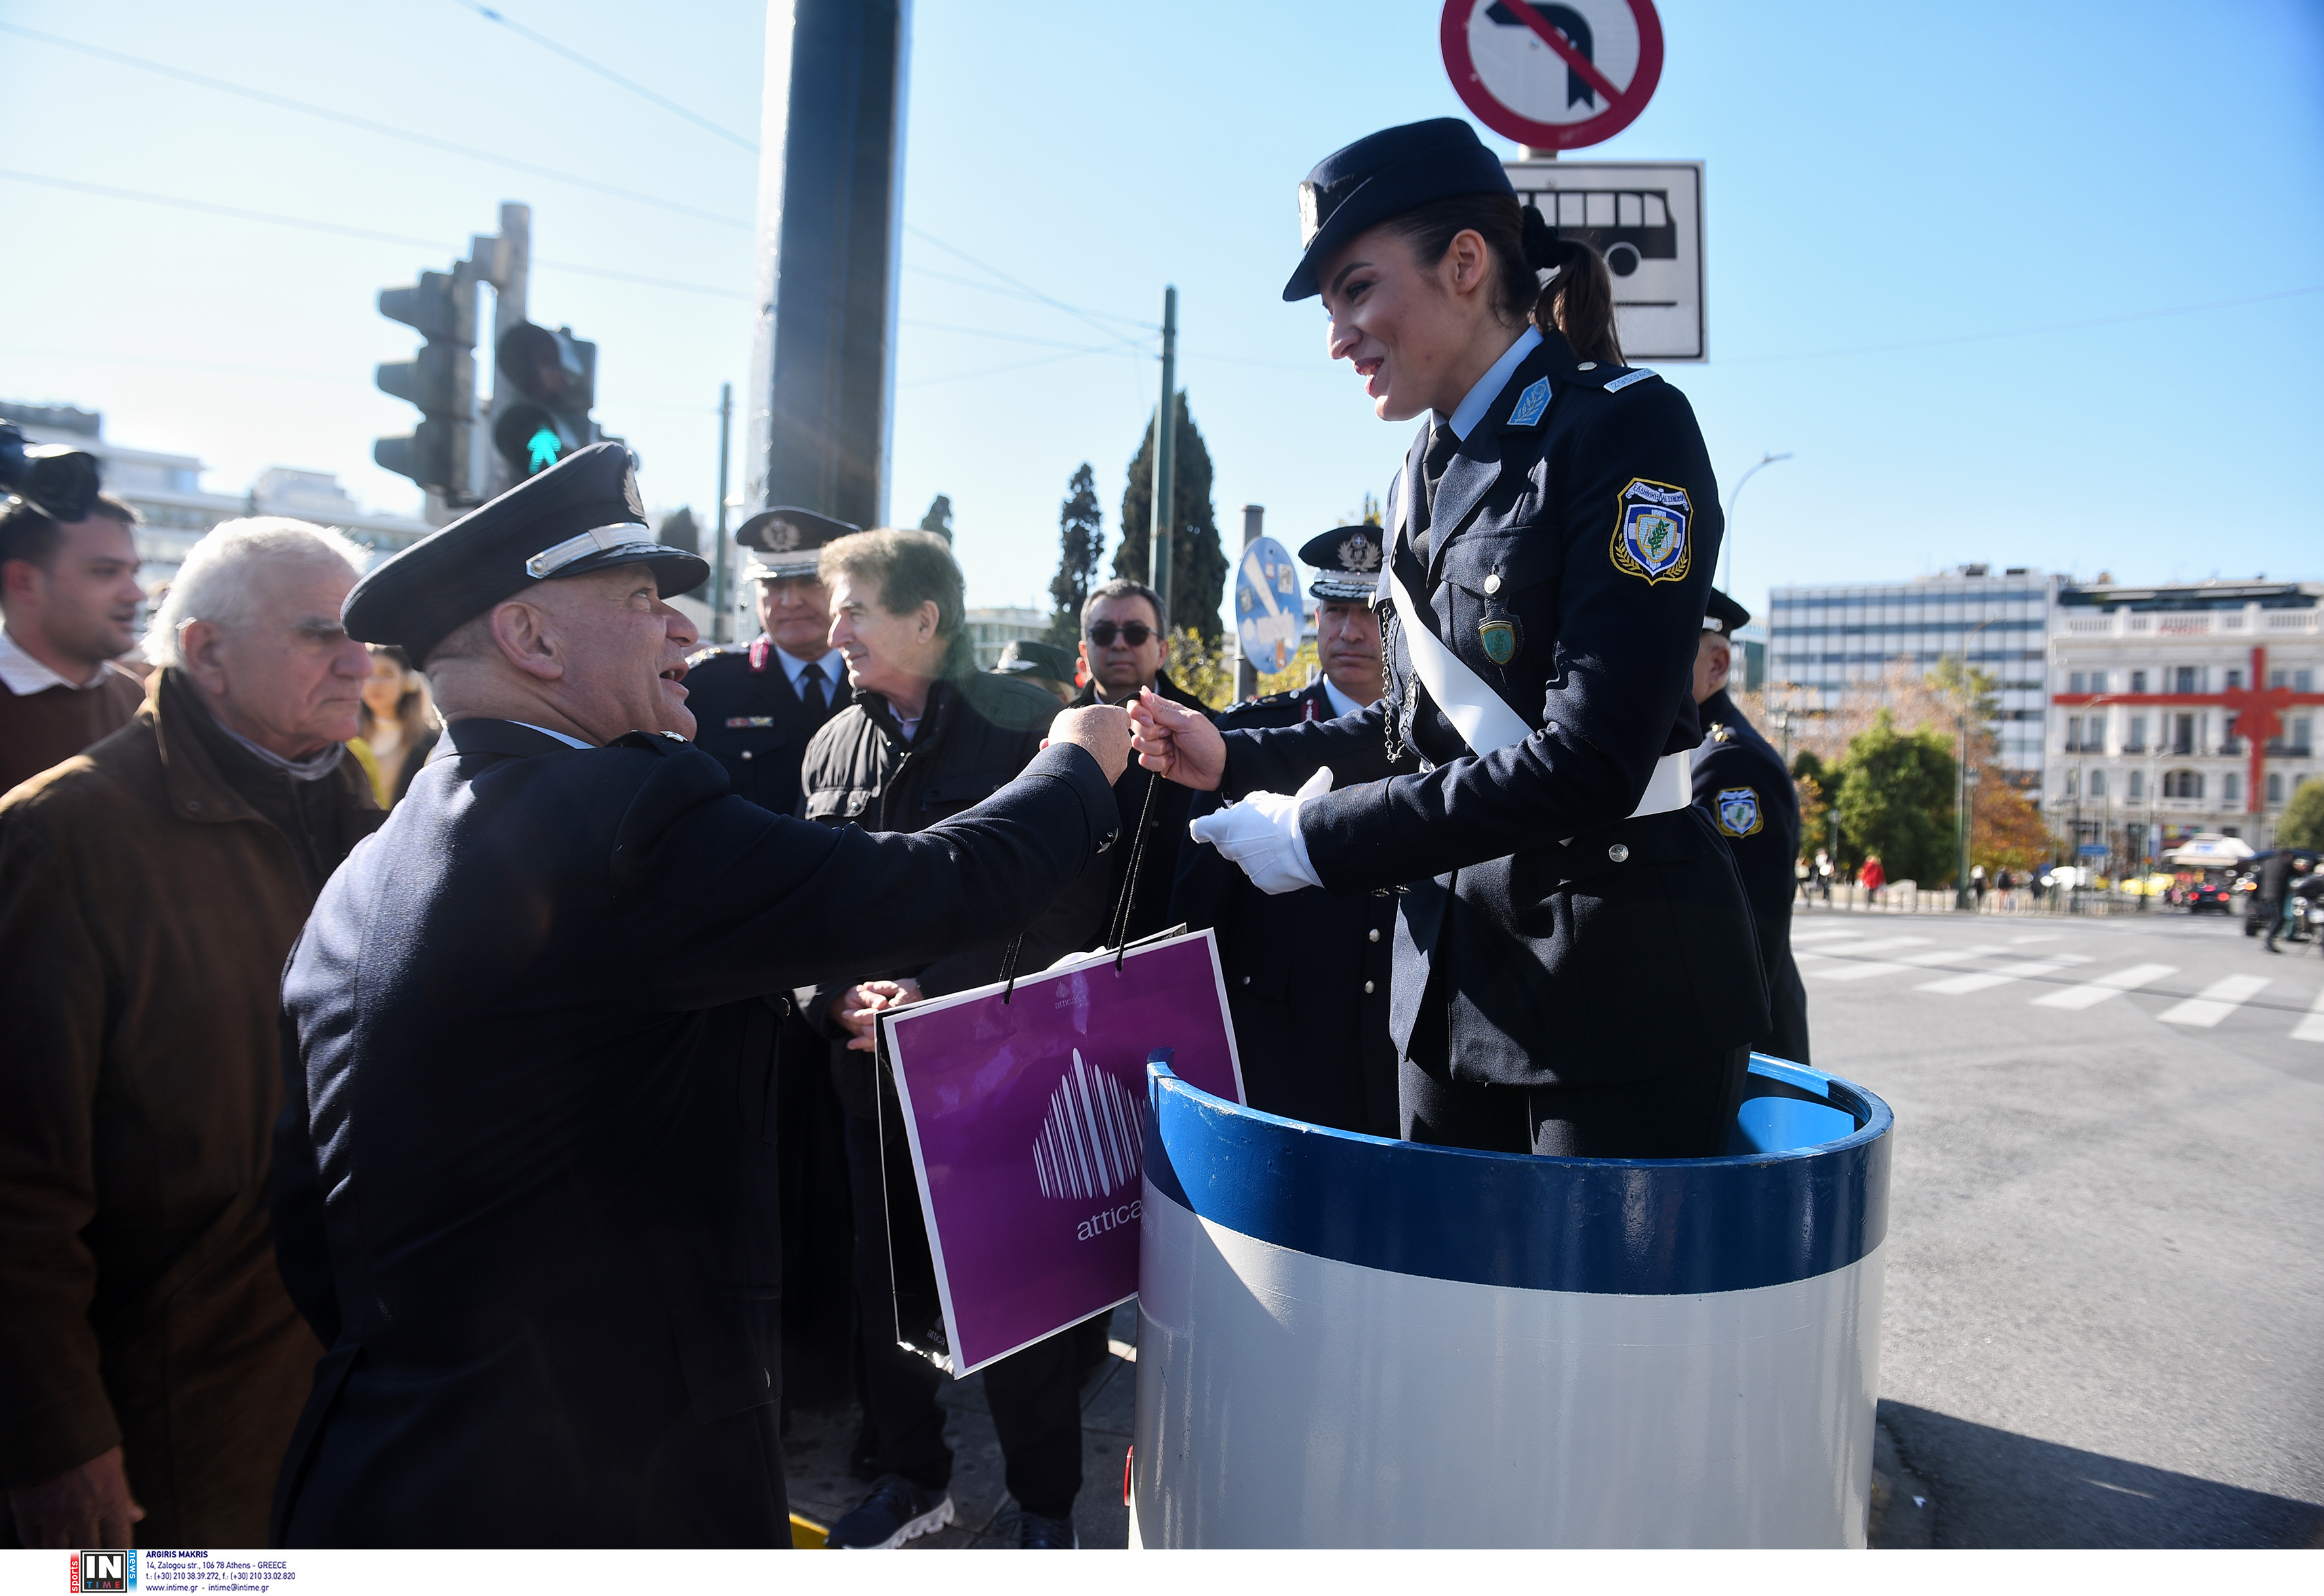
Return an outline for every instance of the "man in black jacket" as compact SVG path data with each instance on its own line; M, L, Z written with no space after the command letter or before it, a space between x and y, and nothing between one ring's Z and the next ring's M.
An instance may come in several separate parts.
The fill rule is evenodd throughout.
M448 723L445 752L326 885L284 977L293 1091L277 1138L276 1237L286 1285L328 1348L281 1472L274 1533L287 1545L786 1545L790 1538L778 1431L779 1223L770 1079L782 995L797 985L917 959L1028 923L1081 875L1114 832L1110 789L1128 733L1118 718L1067 711L1023 778L973 810L914 836L809 827L733 797L716 761L678 739L695 728L681 683L694 630L662 597L702 580L704 562L651 540L622 449L605 444L579 451L374 569L347 598L350 635L404 646L428 670Z
M810 743L802 776L807 819L881 833L918 832L987 798L1036 758L1057 703L1048 692L1010 678L975 671L964 629L963 578L946 544L929 532L882 530L837 540L824 550L820 571L833 595L832 641L844 654L854 698ZM847 1112L846 1146L854 1199L856 1279L873 1490L831 1529L835 1547L890 1548L950 1522L952 1453L944 1439L936 1368L898 1343L927 1345L937 1323L933 1272L898 1096L874 1053L873 1018L884 1007L986 984L1000 978L1010 937L982 933L960 936L934 958L861 966L857 976L799 992L803 1011L834 1038L834 1077ZM1074 1546L1071 1510L1081 1483L1080 1370L1070 1332L1058 1333L986 1368L983 1382L1019 1515L1021 1545ZM1094 863L1025 932L1016 967L1036 972L1063 955L1093 946L1102 927L1109 872Z
M1391 887L1339 899L1315 887L1275 896L1263 892L1212 845L1183 842L1171 918L1194 927L1215 927L1249 1106L1308 1122L1391 1138L1398 1135L1397 1054L1388 1021L1397 894ZM1221 712L1221 731L1293 725L1360 713L1384 695L1379 619L1370 604L1383 551L1379 527L1336 527L1302 546L1298 558L1318 573L1309 591L1315 599L1320 678L1306 688L1259 698ZM1222 795L1202 792L1193 796L1190 820L1218 810ZM1417 770L1408 752L1388 767L1394 774Z
M1213 712L1167 677L1170 633L1167 608L1153 588L1126 578L1115 578L1093 590L1084 604L1080 651L1088 683L1074 703L1130 706L1145 687L1208 719ZM1132 941L1167 928L1180 845L1186 829L1191 795L1183 786L1157 779L1133 763L1115 786L1118 811L1125 844L1137 838L1144 817L1143 853L1126 844L1112 862L1111 900L1116 914L1133 863L1138 876L1128 911L1126 938Z

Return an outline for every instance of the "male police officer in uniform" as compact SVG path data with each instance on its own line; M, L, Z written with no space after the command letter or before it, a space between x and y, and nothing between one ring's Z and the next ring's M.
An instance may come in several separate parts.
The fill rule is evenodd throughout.
M696 745L721 761L735 793L780 815L800 814L802 760L813 734L848 703L843 656L829 645L830 593L817 575L817 554L825 544L859 529L800 507L781 506L749 517L734 534L736 544L753 552L742 580L752 584L761 633L740 648L707 648L689 658L686 684L696 724ZM826 1041L794 1010L780 1023L777 1120L782 1176L785 1388L786 1407L815 1410L843 1401L850 1386L854 1341L852 1289L853 1220L842 1106L829 1078Z
M1711 593L1698 650L1693 693L1705 735L1692 760L1693 805L1708 816L1735 861L1757 933L1760 960L1769 994L1770 1030L1757 1049L1794 1063L1810 1063L1804 988L1791 952L1790 932L1801 826L1795 788L1777 752L1734 705L1727 691L1732 667L1732 636L1750 617L1744 607L1715 587Z
M1358 899L1338 901L1317 887L1274 896L1260 891L1213 846L1190 842L1182 847L1171 918L1194 927L1215 927L1250 1106L1312 1123L1388 1137L1397 1136L1397 1056L1388 1023L1397 895L1391 888L1377 888ZM1317 647L1323 673L1307 688L1260 697L1221 713L1221 731L1293 725L1361 714L1385 691L1378 617L1370 606L1382 558L1382 530L1367 524L1336 528L1303 545L1298 558L1318 573L1309 590L1316 601ZM1200 792L1190 806L1194 820L1220 808L1220 794ZM1396 774L1418 768L1408 752L1388 768Z
M284 975L292 1093L277 1142L276 1238L287 1285L329 1348L283 1468L274 1531L286 1545L785 1545L790 1539L776 1416L779 1223L770 1101L776 993L862 969L918 959L1028 923L1109 844L1128 729L1118 709L1064 711L1024 776L956 818L909 836L811 826L733 797L718 762L678 739L695 728L681 683L695 631L661 596L698 584L705 562L651 540L622 449L605 444L579 451L375 567L349 595L343 619L354 637L400 645L428 671L448 724L438 753L388 821L327 882Z
M724 764L734 792L779 814L797 814L800 799L799 772L807 741L847 699L842 655L828 645L829 594L816 576L817 553L827 543L861 529L797 507L779 507L749 518L734 535L738 545L756 551L742 579L753 584L761 634L741 650L706 649L688 660L687 688L697 727L696 744Z

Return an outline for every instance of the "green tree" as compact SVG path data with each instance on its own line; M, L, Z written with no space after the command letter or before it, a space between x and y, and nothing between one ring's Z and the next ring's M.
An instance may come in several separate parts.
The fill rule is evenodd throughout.
M1912 879L1926 886L1950 881L1955 872L1954 792L1956 762L1947 737L1932 726L1910 733L1898 732L1890 713L1883 708L1873 724L1850 741L1833 798L1850 853L1857 858L1877 853L1890 880Z
M2324 778L2310 778L2296 788L2278 826L2275 840L2279 845L2292 847L2324 848Z
M1069 497L1060 506L1060 565L1048 588L1054 604L1047 641L1070 650L1079 643L1080 615L1103 554L1102 513L1091 466L1084 461L1068 482Z
M658 536L660 543L692 553L701 554L701 529L691 513L690 507L684 506L662 519Z
M919 523L919 530L938 534L948 545L954 542L953 506L948 495L939 494L936 496Z
M1213 467L1206 445L1193 420L1185 391L1176 394L1174 433L1175 513L1178 523L1171 542L1171 573L1167 596L1175 620L1213 640L1223 635L1220 610L1230 565L1218 531L1212 499ZM1152 421L1130 466L1120 513L1121 540L1113 560L1114 574L1140 581L1148 579L1155 429Z

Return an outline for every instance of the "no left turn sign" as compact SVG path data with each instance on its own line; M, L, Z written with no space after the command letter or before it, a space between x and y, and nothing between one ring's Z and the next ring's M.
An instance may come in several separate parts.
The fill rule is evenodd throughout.
M1564 150L1601 143L1629 125L1643 109L1658 82L1664 54L1662 29L1651 0L1447 0L1441 20L1441 46L1452 85L1469 109L1492 131L1536 149Z

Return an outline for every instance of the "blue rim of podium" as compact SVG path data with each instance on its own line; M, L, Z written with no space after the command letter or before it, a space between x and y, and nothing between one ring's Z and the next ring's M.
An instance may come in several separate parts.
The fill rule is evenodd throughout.
M1286 1250L1390 1273L1553 1292L1648 1296L1711 1294L1784 1285L1849 1267L1879 1247L1886 1235L1892 1112L1872 1093L1831 1075L1756 1054L1728 1156L1679 1160L1586 1159L1489 1153L1397 1141L1320 1127L1241 1107L1181 1082L1158 1051L1150 1061L1145 1173L1157 1193L1220 1227Z

